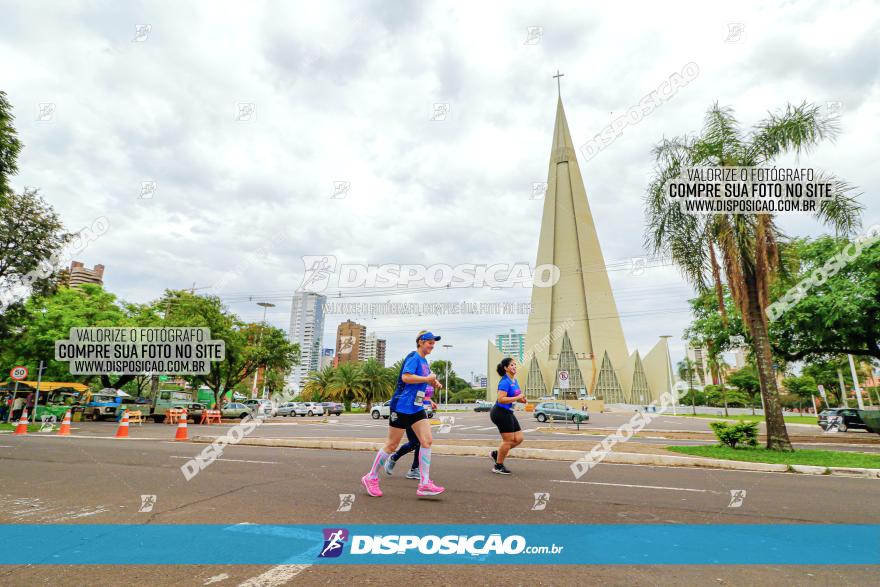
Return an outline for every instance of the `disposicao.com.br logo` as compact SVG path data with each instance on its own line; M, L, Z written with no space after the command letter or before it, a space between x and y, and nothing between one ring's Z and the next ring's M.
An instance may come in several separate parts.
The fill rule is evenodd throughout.
M344 543L348 540L350 546L348 551L350 555L402 555L410 553L416 553L424 555L469 555L473 556L500 555L560 554L564 547L555 545L529 546L522 535L510 535L503 538L501 534L453 535L349 535L345 528L324 529L324 545L318 558L337 557L342 553Z

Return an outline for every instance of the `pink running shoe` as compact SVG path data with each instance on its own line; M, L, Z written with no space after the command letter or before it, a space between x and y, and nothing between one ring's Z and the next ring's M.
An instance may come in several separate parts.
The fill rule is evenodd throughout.
M429 496L438 495L444 492L446 488L436 485L433 481L429 480L427 484L419 484L417 491L417 496Z
M375 497L380 497L383 495L381 490L380 490L378 478L374 479L368 475L362 476L362 483L365 487L369 495Z

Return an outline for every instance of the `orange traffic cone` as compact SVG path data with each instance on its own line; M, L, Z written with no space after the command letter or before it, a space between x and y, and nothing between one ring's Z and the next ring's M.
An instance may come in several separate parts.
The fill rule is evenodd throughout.
M126 410L123 414L122 420L121 420L117 431L115 437L118 438L129 438L129 426L128 411Z
M71 412L72 411L68 410L65 415L60 428L56 435L70 435L71 423Z
M23 412L15 430L14 435L23 435L27 434L28 418L27 410L25 409Z
M176 429L175 441L188 441L187 426L187 418L185 410L180 417L177 430Z

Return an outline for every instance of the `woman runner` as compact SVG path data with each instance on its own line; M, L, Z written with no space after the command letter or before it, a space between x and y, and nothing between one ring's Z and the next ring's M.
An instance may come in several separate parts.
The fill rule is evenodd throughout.
M430 478L430 470L432 437L430 423L424 408L425 389L429 383L436 390L443 388L435 374L431 373L425 357L432 352L435 342L441 338L428 331L421 331L416 340L417 350L409 354L404 361L390 405L389 430L385 446L377 453L370 471L362 477L362 483L370 496L381 497L382 493L379 486L378 471L396 449L406 429L411 427L419 442L419 470L420 478L417 492L417 496L431 496L441 494L446 489L435 484Z
M420 445L418 439L410 426L405 430L408 442L403 445L393 454L387 459L384 465L384 469L387 475L391 475L398 459L412 451L414 454L413 463L409 471L404 476L409 479L420 479L419 468L419 452ZM423 403L426 410L430 407L435 412L437 408L432 398L434 389L430 384L426 388L425 399Z
M504 461L510 450L521 444L523 440L523 434L518 421L513 411L513 404L517 402L528 403L515 378L517 367L513 358L507 357L498 364L497 371L502 378L498 387L497 401L490 412L491 421L495 424L501 434L502 440L498 450L492 451L491 455L494 463L493 472L500 474L511 474L510 470L505 467Z

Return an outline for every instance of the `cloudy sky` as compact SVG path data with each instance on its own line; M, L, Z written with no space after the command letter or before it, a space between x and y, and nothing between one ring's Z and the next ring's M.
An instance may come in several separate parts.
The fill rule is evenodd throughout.
M874 2L692 3L669 7L651 3L430 2L0 2L0 84L14 107L23 150L15 187L36 186L74 231L105 217L111 228L77 257L88 265L105 264L105 286L126 300L148 302L167 288L195 287L221 297L245 320L262 319L256 301L272 301L269 322L287 329L291 294L302 283L304 255L334 255L339 263L534 263L543 201L532 198L532 183L546 181L556 97L555 70L563 71L562 94L574 143L580 146L688 63L697 63L700 75L590 161L579 160L629 346L647 351L661 334L673 334L673 361L681 357L691 289L671 266L632 271L632 258L643 256L643 195L653 167L649 149L661 138L697 130L713 101L733 107L745 127L789 103L813 102L839 113L841 136L798 161L836 174L861 188L865 226L880 222L880 180L875 162L880 132L880 10ZM524 329L524 314L465 317L359 317L369 328L389 340L389 363L403 355L422 326L443 334L459 374L486 373L486 340L510 328ZM463 300L529 301L529 289L375 293L345 300L440 302ZM808 217L782 217L781 224L790 235L819 235L824 229ZM325 328L325 346L331 346L337 324L350 316L330 315ZM347 182L348 190L335 196L337 182Z

